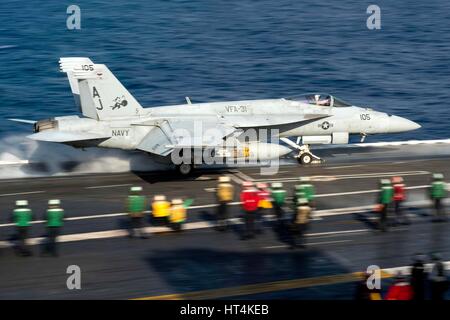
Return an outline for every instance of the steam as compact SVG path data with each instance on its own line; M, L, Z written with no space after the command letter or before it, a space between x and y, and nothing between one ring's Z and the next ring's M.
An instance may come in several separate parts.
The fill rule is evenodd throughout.
M128 152L120 150L89 148L85 150L77 149L65 145L53 143L39 142L27 139L25 136L10 136L0 139L0 179L50 176L95 173L107 173L137 171L150 171L167 170L171 166L155 162L151 157L144 153L136 152Z

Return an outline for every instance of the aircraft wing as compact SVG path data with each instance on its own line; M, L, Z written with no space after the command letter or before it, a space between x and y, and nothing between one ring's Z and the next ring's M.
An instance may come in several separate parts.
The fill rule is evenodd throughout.
M224 138L236 131L236 128L223 124L216 118L211 117L200 121L196 121L192 119L180 118L176 118L160 119L149 121L142 123L136 123L133 125L139 125L152 126L152 129L137 146L137 149L163 156L170 154L174 149L178 148L189 147L193 148L210 147L219 145L223 142Z
M81 141L86 140L107 139L111 137L109 136L103 135L95 133L85 132L70 132L64 131L47 130L40 132L27 136L29 138L33 140L50 142L54 142L63 143Z

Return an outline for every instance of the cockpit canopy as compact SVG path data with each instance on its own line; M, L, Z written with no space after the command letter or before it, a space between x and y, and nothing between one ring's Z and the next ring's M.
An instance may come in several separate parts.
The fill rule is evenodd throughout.
M312 105L332 107L348 107L352 106L352 105L329 94L326 94L320 93L318 94L307 94L295 97L289 98L286 99L289 100L296 101Z

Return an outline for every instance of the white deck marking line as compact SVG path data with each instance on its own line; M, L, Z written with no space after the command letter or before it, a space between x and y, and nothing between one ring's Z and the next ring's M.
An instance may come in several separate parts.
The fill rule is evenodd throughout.
M360 164L358 165L351 165L343 166L329 167L325 167L322 169L330 170L337 169L348 168L361 167L366 165Z
M0 194L0 197L14 196L19 195L26 195L33 194L44 193L47 191L31 191L29 192L12 193L6 194Z
M350 242L351 242L355 240L337 240L335 241L327 241L319 242L305 243L306 246L318 245L331 244L339 243ZM276 245L278 246L273 246L261 247L264 249L272 249L283 248L287 248L290 246L286 245Z
M370 193L374 193L379 192L379 189L374 189L370 190L352 191L347 192L335 193L324 194L320 194L316 195L317 198L324 197L340 196L347 195L361 194ZM430 186L428 185L419 185L421 186L416 186L406 187L405 189L409 190L426 188Z
M128 236L128 230L124 229L115 229L117 230L112 230L92 232L72 234L62 235L58 237L57 242L61 243L82 241L89 240L94 240L116 238ZM344 235L369 231L369 229L362 229L358 230L349 230L330 232L304 234L308 237L320 237L323 235ZM197 229L210 228L213 226L207 222L194 222L192 223L188 223L184 225L184 230L192 230ZM147 227L142 229L147 233L152 234L172 232L170 228L166 227ZM28 238L27 241L27 245L40 245L45 239L44 237ZM0 241L0 247L11 247L14 245L7 241Z
M231 173L232 174L227 174L228 177L234 182L239 185L242 185L243 181L244 180L242 180L233 174Z
M369 173L360 174L346 175L322 175L306 176L314 181L314 179L322 179L326 178L334 180L355 179L375 178L382 177L401 176L422 175L426 175L431 173L427 171L407 171L403 172L391 172ZM259 182L263 181L265 182L269 181L286 182L295 181L299 181L299 177L294 177L292 178L284 178L262 179L258 179L253 181Z
M132 184L117 184L115 185L109 185L95 186L85 187L85 189L95 189L108 188L123 187L128 186L132 186Z
M235 174L239 177L245 181L252 181L255 180L251 177L238 170L236 170Z

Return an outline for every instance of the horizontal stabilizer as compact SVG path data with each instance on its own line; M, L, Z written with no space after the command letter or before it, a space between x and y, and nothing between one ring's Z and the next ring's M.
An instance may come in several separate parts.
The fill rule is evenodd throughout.
M83 141L88 140L107 139L111 137L99 134L86 132L69 132L59 131L47 130L27 136L29 138L33 140L42 141L63 143L68 142Z
M8 119L8 120L21 123L31 124L35 124L37 121L32 120L18 119Z

